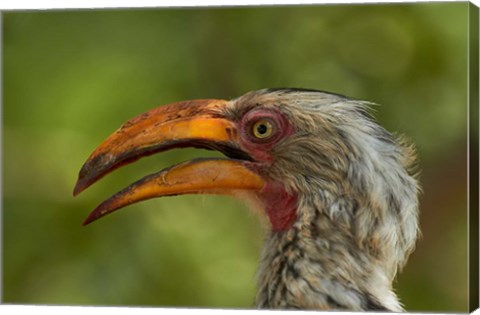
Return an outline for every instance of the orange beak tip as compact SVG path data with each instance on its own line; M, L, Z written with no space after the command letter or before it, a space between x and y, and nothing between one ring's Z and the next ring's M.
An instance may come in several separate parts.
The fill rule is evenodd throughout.
M86 226L90 224L93 220L89 220L89 218L87 218L82 224L82 226Z
M73 196L76 196L82 192L98 180L98 178L91 176L84 176L80 175L79 178L78 178L73 191Z
M102 204L90 213L83 223L82 225L84 226L88 225L93 222L102 217L105 214L102 214L102 208L103 210Z
M74 197L78 195L79 193L83 191L83 190L79 182L77 182L75 186L73 191L73 195Z
M78 176L80 177L78 178L73 191L73 196L76 196L82 192L92 184L94 183L87 177Z
M93 222L97 219L97 217L90 215L84 220L84 223L83 221L82 226L86 226Z

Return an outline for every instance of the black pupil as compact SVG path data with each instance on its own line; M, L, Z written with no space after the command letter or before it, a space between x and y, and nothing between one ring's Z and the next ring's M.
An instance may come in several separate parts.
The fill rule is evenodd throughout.
M257 126L257 129L258 133L262 135L266 133L267 131L267 126L265 124L261 124Z

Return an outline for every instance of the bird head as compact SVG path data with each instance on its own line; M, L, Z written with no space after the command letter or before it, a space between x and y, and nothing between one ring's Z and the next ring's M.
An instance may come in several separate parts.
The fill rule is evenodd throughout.
M211 99L180 102L155 108L128 121L102 143L91 155L81 169L74 193L76 195L111 171L145 156L175 148L194 147L220 151L230 159L199 159L180 164L146 177L128 187L103 203L92 213L86 221L88 223L129 204L156 197L192 193L241 195L267 206L273 202L279 206L285 205L289 208L279 210L287 216L281 219L274 210L269 214L273 231L287 229L296 217L295 209L298 205L298 193L291 180L299 175L309 173L307 166L302 167L295 159L302 156L304 149L309 144L294 143L304 135L310 134L309 139L319 139L305 128L306 108L301 109L302 105L292 103L292 90L265 90L250 93L231 101Z
M418 234L417 211L417 183L410 170L414 160L413 149L378 125L369 113L369 103L350 99L343 96L313 90L293 89L267 89L248 93L231 101L214 99L185 101L158 107L129 120L99 145L90 156L81 169L74 191L75 196L113 170L149 155L176 148L192 147L221 151L226 158L198 159L181 163L141 179L101 203L86 219L86 224L128 205L151 198L187 194L226 194L246 200L268 218L272 235L287 235L291 239L304 239L306 248L310 246L310 256L326 257L337 249L330 247L326 256L321 249L322 240L329 244L341 244L340 257L357 256L357 260L375 261L385 272L381 275L391 282L398 266L402 266L413 248ZM265 259L274 260L272 255L265 254ZM360 273L365 272L353 270L346 273Z

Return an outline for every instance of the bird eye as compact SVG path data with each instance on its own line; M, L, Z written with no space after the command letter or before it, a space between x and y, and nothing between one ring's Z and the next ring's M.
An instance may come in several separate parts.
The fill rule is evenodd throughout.
M273 126L272 123L267 120L258 120L253 126L253 134L256 138L260 139L264 139L272 135L273 130Z

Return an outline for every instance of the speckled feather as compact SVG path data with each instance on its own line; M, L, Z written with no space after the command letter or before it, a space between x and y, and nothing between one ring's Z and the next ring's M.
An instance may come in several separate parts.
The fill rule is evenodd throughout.
M368 102L354 100L338 95L309 90L276 89L251 92L231 101L227 110L233 120L254 107L276 107L286 115L296 130L295 134L278 143L271 151L275 159L269 170L268 176L283 183L288 190L298 192L299 200L296 220L288 230L268 233L261 255L256 302L258 308L345 310L361 311L366 310L403 311L392 287L392 283L399 269L403 267L414 246L419 235L418 216L418 196L419 188L413 169L415 162L414 148L403 138L397 138L376 123L370 114Z

